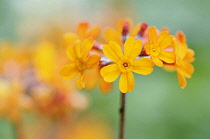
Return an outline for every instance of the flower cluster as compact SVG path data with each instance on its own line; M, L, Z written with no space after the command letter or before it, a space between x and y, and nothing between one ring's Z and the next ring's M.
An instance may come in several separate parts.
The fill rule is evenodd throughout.
M177 73L179 83L181 88L185 88L186 84L186 78L190 78L192 73L194 72L194 68L191 64L194 60L194 51L187 46L185 36L182 32L178 32L175 36L171 35L168 29L157 30L154 26L149 26L145 23L137 24L134 28L130 19L125 19L118 22L116 28L106 28L100 37L100 28L96 26L90 29L88 23L79 23L77 30L77 34L73 33L65 33L64 38L65 44L67 48L67 55L70 60L61 70L60 74L65 78L71 79L79 74L77 81L77 85L79 89L88 88L93 88L97 81L102 80L103 84L109 87L101 87L108 91L111 86L110 84L116 80L120 75L119 88L122 93L131 92L134 88L135 82L133 72L138 74L145 75L152 73L154 66L162 67L168 71L176 71ZM94 82L91 86L90 82Z
M21 117L21 113L25 111L29 111L33 112L35 111L41 115L44 115L51 119L58 119L62 118L67 117L72 114L72 111L85 109L88 105L88 100L85 95L77 91L73 86L74 86L73 82L68 82L63 80L58 73L58 69L56 65L62 65L62 58L60 61L56 61L60 56L55 53L59 51L53 43L46 41L37 43L35 46L27 47L23 46L15 47L11 44L4 43L0 44L0 50L1 56L0 69L0 117L9 117L10 120L14 121L18 121ZM68 86L72 83L71 87ZM76 99L79 102L75 102ZM56 83L59 81L59 84Z
M75 86L75 82L68 80L63 80L59 73L60 67L64 64L67 59L62 57L65 53L65 49L60 49L55 41L40 41L28 47L28 44L14 44L10 42L0 42L0 116L0 120L5 119L14 126L16 138L31 138L32 135L35 138L46 138L46 136L52 137L60 139L67 138L84 139L82 138L89 139L104 137L106 139L112 138L112 132L108 124L104 123L99 120L90 123L91 119L97 119L97 115L85 114L80 114L87 109L90 101L86 94L80 92ZM79 59L81 55L75 55L74 59L78 59L85 63L88 63L87 68L89 69L99 63L99 56L97 55L87 56L86 50L81 48L82 59ZM85 46L92 47L92 40L87 40L82 47ZM28 117L31 117L30 122L27 122ZM90 63L95 60L97 63ZM88 132L88 136L85 134Z
M40 40L31 46L31 43L17 44L2 42L0 44L0 118L7 118L18 129L21 124L25 126L23 113L29 112L31 114L37 115L52 122L55 126L49 134L50 138L56 133L59 138L92 138L112 138L112 132L109 127L99 121L94 121L95 117L89 116L80 117L74 116L79 114L87 108L90 101L86 95L80 92L77 88L90 90L98 86L102 93L108 93L113 87L113 83L119 76L119 88L122 93L132 92L135 85L134 74L147 75L153 72L153 66L161 67L167 71L176 71L179 83L181 88L185 88L187 84L186 78L190 78L195 69L191 63L194 61L194 51L188 48L185 35L179 31L175 36L171 35L168 29L163 29L159 30L152 26L150 27L145 23L140 23L134 26L129 18L117 22L116 28L109 27L101 30L99 26L90 27L89 23L85 22L78 25L76 33L61 31L63 35L62 39L56 32L51 39ZM45 126L37 128L41 130L45 130L53 127L46 124L40 124ZM31 134L36 134L37 138L43 138L42 135L38 135L35 131ZM87 121L94 119L91 124ZM61 77L72 80L64 80Z

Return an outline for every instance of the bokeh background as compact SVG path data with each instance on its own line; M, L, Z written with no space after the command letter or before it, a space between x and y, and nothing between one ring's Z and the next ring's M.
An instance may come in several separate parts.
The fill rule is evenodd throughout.
M196 54L194 63L195 71L191 79L187 79L188 85L184 90L179 87L176 75L175 73L166 72L160 68L156 67L153 73L147 76L135 75L136 85L133 93L127 93L126 122L126 139L210 139L210 92L210 57L209 53L210 49L209 43L210 37L210 31L209 27L210 23L210 0L156 0L97 0L5 0L0 0L0 41L8 40L14 42L34 42L38 36L45 36L46 30L50 31L50 28L60 28L66 31L70 31L74 30L78 23L82 21L87 21L93 24L97 24L102 26L113 26L117 20L127 17L131 18L134 23L142 22L146 22L159 28L164 27L168 27L174 35L180 29L186 34L187 38L188 46L194 50ZM113 139L116 139L118 134L119 117L118 112L120 96L116 82L112 91L106 95L101 94L97 88L92 91L83 91L81 92L87 94L90 100L90 104L83 114L86 115L94 115L96 120L100 121L108 127L113 135ZM0 118L0 139L14 139L12 124L4 118ZM33 118L26 116L27 122L33 124ZM41 122L38 124L45 124Z

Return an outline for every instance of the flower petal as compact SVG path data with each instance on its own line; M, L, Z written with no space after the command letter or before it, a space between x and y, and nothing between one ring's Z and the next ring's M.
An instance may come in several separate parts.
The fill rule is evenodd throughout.
M153 61L151 59L145 58L141 58L143 59L139 59L133 62L132 69L132 71L139 74L146 75L150 74L153 70L153 68L152 68L154 65Z
M67 49L66 54L67 52L67 56L71 61L75 61L76 59L75 51L74 50L73 46L69 46Z
M176 56L177 56L181 59L183 59L186 55L187 51L188 47L187 49L188 46L184 43L178 42L180 41L176 39L178 38L173 38L173 43L172 44L174 45Z
M196 59L193 57L195 54L195 52L191 49L189 49L188 48L187 53L183 60L188 62L192 62Z
M150 46L148 41L144 44L144 48L147 54L149 55L150 53Z
M176 58L174 52L161 50L158 57L159 58L167 63L174 63Z
M181 64L180 71L185 77L190 78L191 78L191 74L194 72L194 68L192 64L186 62L182 62Z
M121 92L124 93L129 92L127 91L132 92L133 88L134 90L134 85L135 81L134 83L134 77L132 73L133 72L124 72L123 74L122 72L121 78L120 76L119 87Z
M74 43L73 50L74 48L74 54L75 54L77 58L81 58L82 57L81 52L81 42L82 41L78 40Z
M99 80L100 80L100 76L101 77L99 73L98 68L95 69L87 73L85 77L85 86L87 90L91 90L97 85Z
M88 56L86 63L86 68L90 70L94 68L99 65L100 57L99 55L95 54L93 55Z
M85 22L81 23L80 23L77 28L77 31L80 37L83 39L88 35L88 29L89 31L88 27L89 29L89 23Z
M149 39L149 43L151 44L156 43L157 39L157 33L155 27L151 26L153 27L149 27L148 31Z
M159 45L161 49L167 48L172 42L173 36L170 35L166 37Z
M94 40L93 42L91 38L87 38L89 39L85 39L82 44L82 55L83 57L87 57L94 44Z
M100 72L100 73L106 82L112 82L116 80L120 73L120 70L118 68L116 64L113 64L106 66L101 69Z
M108 44L110 45L103 45L103 49L102 47L104 53L108 58L117 63L117 62L121 61L121 59L123 56L121 47L116 43L117 42L112 41Z
M182 63L182 65L186 70L188 73L192 74L194 72L194 68L193 65L187 62L183 62L185 63Z
M161 44L164 40L166 38L169 36L169 32L167 31L162 31L158 37L157 42L159 44Z
M68 32L69 33L65 33L63 37L64 45L65 46L72 46L73 45L75 41L79 39L78 35L74 33Z
M158 57L152 56L151 57L156 66L162 67L163 65L163 63Z
M104 32L104 39L108 42L113 41L117 42L117 45L118 43L121 47L122 44L121 35L122 34L117 31L111 28L107 28Z
M124 55L129 59L130 59L134 60L141 52L142 48L142 44L141 40L135 40L134 37L129 37L126 41L124 45Z
M176 38L180 41L178 42L185 44L186 42L186 37L184 33L180 31L179 30L176 34Z
M98 36L100 32L100 27L99 26L95 26L95 27L91 29L90 33L90 37L93 37L91 38L96 39Z
M177 72L177 75L180 87L183 89L186 87L187 83L185 78L181 73Z
M80 89L84 89L85 87L84 79L86 74L86 72L84 71L80 73L78 78L77 81L77 87Z
M174 65L168 64L164 64L163 67L163 69L169 72L173 72L176 71L176 66Z
M102 79L101 80L99 86L101 91L102 91L103 94L107 94L113 87L112 83L107 82Z
M73 63L66 65L61 69L60 73L64 78L69 79L73 78L74 77L78 74L78 71L75 64Z

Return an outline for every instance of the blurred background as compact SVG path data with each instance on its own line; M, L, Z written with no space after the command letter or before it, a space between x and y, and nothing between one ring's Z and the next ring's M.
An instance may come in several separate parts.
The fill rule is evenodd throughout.
M118 81L114 83L113 90L107 94L101 94L98 88L91 91L82 90L77 93L59 93L62 92L78 92L68 86L67 81L61 81L62 87L56 86L57 80L47 76L43 79L45 83L39 83L40 79L33 78L33 70L29 67L30 60L34 60L38 69L43 69L48 71L55 68L43 66L50 62L54 67L57 62L62 66L64 64L58 62L63 57L67 57L62 52L63 50L57 54L59 44L59 40L64 32L74 31L78 23L82 21L87 21L94 25L98 24L103 27L108 26L115 26L116 21L127 17L131 18L135 24L141 22L145 22L158 28L164 27L168 27L173 35L180 30L186 34L188 46L195 51L195 62L193 63L195 71L191 79L187 79L188 85L184 90L179 87L176 74L167 72L156 66L153 73L147 76L135 75L136 83L135 90L131 93L127 93L126 122L126 139L210 139L210 63L209 46L210 32L209 28L210 22L210 0L198 0L159 0L155 1L151 0L52 0L0 0L0 56L1 60L0 93L0 139L14 139L20 136L27 139L44 138L49 139L58 137L63 139L94 139L94 137L102 139L116 139L118 134L119 117L118 112L120 97L117 85ZM18 96L22 96L21 91L29 89L21 84L18 79L7 80L15 76L19 72L25 72L21 77L26 82L32 78L37 86L29 91L30 96L33 96L33 101L37 103L36 107L25 97L20 100L16 100ZM64 98L69 98L71 103L60 104L56 101ZM53 55L55 52L57 59L55 63L46 58ZM51 44L48 42L39 42L36 40L52 40L57 43ZM50 97L46 94L40 93L44 91L47 92L55 92ZM48 47L52 45L56 45L54 50L49 51ZM6 66L2 66L5 59L10 59ZM18 93L6 95L5 92L18 92ZM26 60L21 57L16 57L17 54L28 58ZM23 108L27 111L23 114L19 112ZM16 63L22 63L21 67L17 68ZM31 45L36 45L38 49L34 50ZM43 65L39 63L44 56L44 60ZM27 65L27 71L21 69ZM35 113L30 113L31 109L35 109ZM62 110L58 110L57 106L62 107ZM29 56L33 51L35 56ZM2 106L8 103L7 108ZM47 107L53 107L51 111ZM39 92L38 95L32 92ZM9 49L4 47L9 45ZM44 104L49 101L50 99L50 103ZM2 75L3 71L6 75Z

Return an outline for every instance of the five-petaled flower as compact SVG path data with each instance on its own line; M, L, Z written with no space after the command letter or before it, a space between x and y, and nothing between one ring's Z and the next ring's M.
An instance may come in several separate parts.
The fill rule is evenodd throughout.
M70 60L69 64L65 65L61 70L60 74L65 78L66 78L70 79L74 77L79 73L79 76L77 80L77 85L79 89L83 89L85 86L84 79L86 74L86 70L91 70L98 66L100 60L100 56L96 54L92 55L89 55L89 53L94 43L91 38L87 38L89 39L86 39L82 42L78 40L75 42L73 46L69 46L67 50L67 55Z
M123 93L130 92L134 89L134 77L132 72L138 73L139 74L146 75L150 74L153 70L154 63L153 63L151 59L145 58L143 58L135 60L141 52L142 48L142 44L141 40L135 40L134 37L129 37L126 41L124 45L124 55L121 48L116 42L112 41L108 45L104 45L103 47L103 51L106 56L112 60L115 64L113 64L103 67L100 72L105 81L110 82L114 82L121 73L119 84L120 91Z
M162 31L158 37L157 34L155 27L149 27L148 32L148 37L149 37L147 42L145 43L144 48L145 49L147 54L150 55L150 56L155 64L156 65L160 67L164 66L163 65L163 61L167 63L174 63L175 59L175 55L174 52L166 50L168 49L165 48L167 48L171 45L173 37L174 36L169 35L168 31Z

